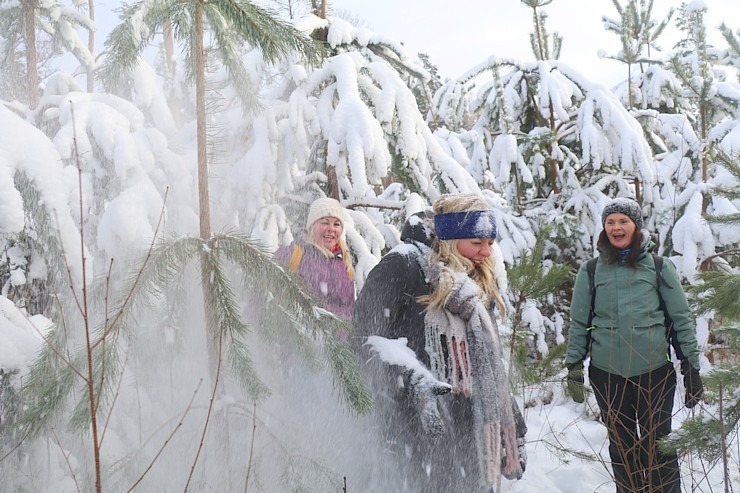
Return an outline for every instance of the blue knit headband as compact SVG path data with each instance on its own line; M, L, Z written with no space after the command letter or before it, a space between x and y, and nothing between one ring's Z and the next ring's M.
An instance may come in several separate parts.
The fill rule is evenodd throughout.
M496 239L496 221L493 211L489 210L476 210L474 211L455 212L438 214L434 215L435 231L437 238L444 240L456 239L479 238Z

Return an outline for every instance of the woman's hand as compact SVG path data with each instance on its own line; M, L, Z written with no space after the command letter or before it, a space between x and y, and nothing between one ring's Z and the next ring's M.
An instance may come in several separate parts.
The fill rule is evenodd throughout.
M688 408L692 408L701 401L703 394L703 384L698 370L691 365L688 360L683 360L681 363L681 372L684 378L684 383L686 391L685 400L685 406Z
M437 396L446 394L451 391L451 385L434 380L419 372L411 371L407 374L406 383L408 395L412 401L419 414L424 432L431 438L438 438L444 435L445 431L445 426L437 406Z
M466 322L469 321L476 309L477 305L480 300L480 289L473 279L466 276L462 282L458 282L453 288L448 297L444 308L451 313L458 316Z
M567 386L567 392L574 401L578 403L583 403L585 400L584 373L583 364L581 361L580 363L572 363L568 365Z

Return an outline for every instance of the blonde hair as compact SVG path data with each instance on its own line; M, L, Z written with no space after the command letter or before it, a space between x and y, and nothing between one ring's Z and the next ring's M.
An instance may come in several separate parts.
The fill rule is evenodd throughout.
M457 248L459 239L441 240L436 238L433 245L432 262L440 262L444 265L437 284L428 296L419 297L418 301L428 305L433 308L442 308L450 295L454 284L455 273L465 272L476 282L483 292L486 301L494 300L502 316L505 316L506 310L504 302L499 292L495 272L495 265L492 257L487 257L477 265L459 253ZM478 194L450 194L441 196L433 204L433 214L482 210L489 210L491 206Z
M310 227L306 236L306 241L315 247L319 251L324 254L328 258L332 258L335 254L324 247L320 239L317 234L317 228L315 228L317 221L315 221ZM342 253L342 260L349 275L350 279L353 279L354 272L351 254L344 240L344 233L339 237L338 246ZM340 220L340 221L344 230L344 222Z

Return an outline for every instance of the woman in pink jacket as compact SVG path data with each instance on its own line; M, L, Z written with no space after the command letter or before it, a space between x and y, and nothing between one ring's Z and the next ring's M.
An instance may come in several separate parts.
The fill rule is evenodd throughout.
M323 308L351 322L355 301L352 260L344 239L345 212L337 200L330 198L319 198L311 204L306 224L306 234L304 238L278 249L275 255L276 262L301 276L312 289L314 294L323 301Z

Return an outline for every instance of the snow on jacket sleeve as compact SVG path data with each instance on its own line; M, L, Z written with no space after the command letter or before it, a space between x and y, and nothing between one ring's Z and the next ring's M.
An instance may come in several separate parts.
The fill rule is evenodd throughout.
M662 271L662 275L668 286L663 285L659 286L660 294L662 296L670 316L673 321L679 343L684 354L695 369L699 369L699 352L696 337L694 322L689 305L674 264L670 259L664 258Z
M566 360L566 364L576 363L581 361L586 357L588 349L587 344L587 328L588 320L591 304L591 297L589 291L589 284L586 263L583 263L580 268L577 274L572 297L570 310L571 318L571 322L569 330Z

